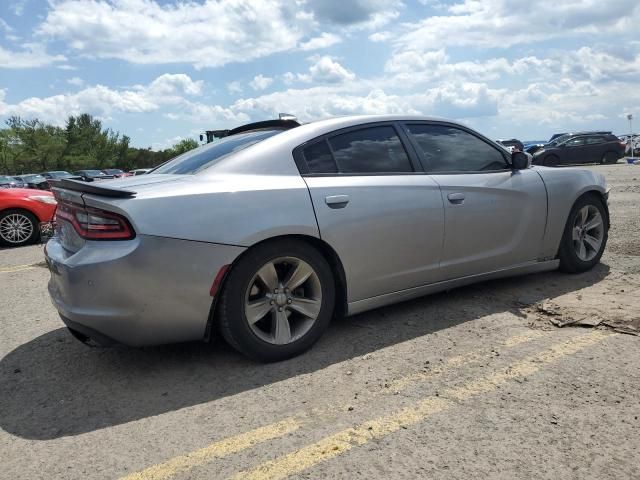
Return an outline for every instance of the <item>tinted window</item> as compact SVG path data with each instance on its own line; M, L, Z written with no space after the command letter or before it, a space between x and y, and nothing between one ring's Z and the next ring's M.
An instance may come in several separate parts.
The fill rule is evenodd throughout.
M148 173L171 174L195 174L217 163L223 159L235 153L251 146L282 131L283 130L263 130L243 133L230 136L189 151L183 154L178 156Z
M329 139L335 162L340 173L400 173L413 172L413 168L402 144L393 127L389 126L368 128L337 135Z
M576 137L566 142L565 145L569 147L581 146L585 144L585 137Z
M304 149L303 154L310 173L337 173L337 168L326 140L321 141L309 146Z
M586 143L590 145L604 143L607 139L603 136L591 136L586 138Z
M414 124L408 126L409 131L418 144L428 162L429 171L436 172L488 171L506 169L507 165L504 157L498 150L482 140L469 133L457 128L441 125L426 125Z

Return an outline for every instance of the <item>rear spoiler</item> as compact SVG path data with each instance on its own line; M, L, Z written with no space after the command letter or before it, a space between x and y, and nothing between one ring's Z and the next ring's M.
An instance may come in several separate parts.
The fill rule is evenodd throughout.
M48 180L52 188L58 188L102 196L116 198L127 198L135 196L137 192L115 188L111 188L107 186L102 186L77 180L67 179L59 179L57 180Z

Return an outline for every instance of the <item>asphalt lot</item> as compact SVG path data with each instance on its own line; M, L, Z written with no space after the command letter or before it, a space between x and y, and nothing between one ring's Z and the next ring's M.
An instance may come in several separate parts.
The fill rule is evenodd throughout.
M263 365L250 362L219 341L211 345L196 343L144 349L91 349L74 340L63 327L45 292L49 274L43 264L42 245L0 252L0 479L92 478L167 479L257 478L474 478L623 479L640 478L640 337L631 334L640 328L640 166L589 166L605 174L612 189L610 204L613 224L602 264L590 272L572 277L556 272L485 283L392 306L333 323L327 335L308 354L279 364ZM601 323L597 328L552 326L552 322Z

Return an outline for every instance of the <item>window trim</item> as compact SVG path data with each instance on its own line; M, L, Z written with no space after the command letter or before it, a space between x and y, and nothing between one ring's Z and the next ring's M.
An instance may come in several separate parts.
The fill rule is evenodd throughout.
M300 174L303 177L344 177L367 176L395 176L418 175L426 175L423 166L419 160L414 148L407 137L402 127L401 122L395 121L384 121L380 122L363 123L335 130L308 140L294 148L292 153ZM331 153L337 170L339 170L339 166L335 159L334 153L329 140L336 136L355 131L379 127L388 126L392 128L396 134L406 154L410 164L414 171L412 172L380 172L344 173L339 171L330 173L310 173L303 151L307 147L319 142L325 141Z
M406 136L415 151L420 162L422 163L424 171L430 176L441 175L479 174L485 174L512 171L511 159L508 152L491 140L472 130L458 124L444 121L421 121L403 121L401 126L405 130ZM459 129L475 137L488 145L499 153L503 158L505 162L505 168L494 170L470 170L458 171L440 172L432 171L429 162L417 141L410 132L409 125L417 125L440 126Z

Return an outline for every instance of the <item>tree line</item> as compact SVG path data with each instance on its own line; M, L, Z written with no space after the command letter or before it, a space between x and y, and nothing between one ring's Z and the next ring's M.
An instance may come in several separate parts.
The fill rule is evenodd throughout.
M130 138L103 126L101 121L88 114L82 114L77 116L69 116L64 127L51 125L36 119L25 120L19 117L11 117L6 122L6 128L0 130L0 174L11 175L59 170L63 170L72 172L83 169L98 169L117 168L127 171L137 168L149 168L154 167L173 157L199 146L195 139L184 139L168 149L156 151L150 149L130 147Z

